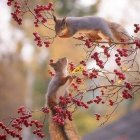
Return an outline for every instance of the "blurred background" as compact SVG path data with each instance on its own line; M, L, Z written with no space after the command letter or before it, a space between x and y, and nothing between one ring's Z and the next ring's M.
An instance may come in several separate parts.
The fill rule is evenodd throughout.
M76 42L72 39L67 39L55 38L53 45L49 48L41 47L43 48L38 48L35 44L33 40L34 39L32 33L34 30L32 22L33 17L26 15L23 22L23 26L18 26L12 19L10 13L12 9L9 8L6 3L6 0L0 0L0 121L9 116L16 116L16 109L21 105L25 105L33 109L39 109L44 105L45 101L44 97L47 89L47 85L50 79L48 72L48 62L50 58L56 59L62 57L67 56L70 60L74 62L78 62L84 56L84 51L78 47L73 47ZM119 23L124 26L131 35L133 35L133 23L140 23L140 18L139 14L140 10L140 1L138 0L120 0L115 1L111 0L54 0L55 9L55 13L60 17L67 16L78 16L95 15L100 16L105 18ZM91 110L83 111L75 113L75 122L80 135L83 136L88 133L97 129L100 123L92 116ZM121 116L134 109L140 108L139 95L135 95L138 96L130 102L127 102L121 105L121 111L119 108L112 116L112 117L107 124L108 124L120 118ZM31 134L30 130L25 130L23 134L25 140L30 140L35 139ZM38 3L42 4L47 2L48 0L34 0L29 2L32 7ZM44 27L40 27L38 30L43 34L50 34ZM43 117L41 113L36 113L34 117L41 120ZM46 132L48 131L48 127L46 122ZM101 110L100 106L95 109L97 110Z

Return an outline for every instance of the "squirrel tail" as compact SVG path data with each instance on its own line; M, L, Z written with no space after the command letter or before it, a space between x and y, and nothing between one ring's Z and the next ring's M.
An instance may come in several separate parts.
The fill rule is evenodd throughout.
M132 38L125 29L124 27L119 24L113 22L109 22L109 26L113 34L115 40L113 41L121 42L122 39L126 40L125 41L125 42L129 42L133 39ZM130 45L121 45L122 48L128 48L126 49L130 48Z
M80 136L79 138L76 128L77 127L75 127L73 122L67 119L66 118L64 128L66 133L68 136L69 140L80 140Z
M74 126L73 122L67 119L65 119L64 125L61 125L56 122L53 119L54 114L55 116L56 111L54 109L55 104L56 106L56 102L51 100L49 97L48 101L48 105L51 111L51 113L49 117L49 129L51 140L79 140L78 134Z
M79 140L79 138L77 134L77 132L74 128L72 121L71 121L67 119L66 118L65 123L64 125L60 125L57 123L53 121L52 116L53 118L53 112L50 116L49 124L49 128L51 140Z
M64 129L65 126L57 124L57 123L53 121L52 117L53 117L52 113L50 116L49 125L49 129L51 140L70 140L68 137L66 132L65 131L65 127Z

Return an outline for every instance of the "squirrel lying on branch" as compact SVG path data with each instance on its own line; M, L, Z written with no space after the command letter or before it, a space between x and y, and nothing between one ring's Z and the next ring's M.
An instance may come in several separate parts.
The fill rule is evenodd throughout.
M53 17L55 24L55 29L56 35L62 38L68 38L73 36L78 33L84 33L89 38L93 40L100 41L103 39L107 40L110 42L114 41L117 42L121 42L123 39L124 41L125 42L129 42L131 39L130 35L128 33L125 29L124 27L117 23L108 21L100 17L91 16L79 17L73 17L57 18L57 17L53 15Z

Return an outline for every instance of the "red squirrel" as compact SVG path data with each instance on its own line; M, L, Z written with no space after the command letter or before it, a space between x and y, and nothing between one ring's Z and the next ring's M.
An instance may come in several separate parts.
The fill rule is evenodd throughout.
M58 103L60 95L61 96L66 96L64 95L68 94L68 88L70 85L73 79L73 77L69 75L67 68L68 64L68 61L66 57L59 59L54 63L54 62L50 64L53 69L55 70L55 74L52 78L48 86L48 89L46 95L46 103L48 107L49 107L51 111L49 128L51 140L79 140L79 135L78 137L77 132L73 126L73 124L70 120L66 119L64 125L59 125L58 123L54 122L52 118L55 114L54 106L55 107Z
M100 17L91 16L77 17L73 17L57 18L54 14L53 17L55 24L55 29L56 35L60 37L61 38L66 38L74 36L76 33L80 33L84 32L86 35L88 37L93 40L99 41L103 39L108 40L109 42L116 41L114 42L119 42L123 40L126 42L129 42L131 39L130 35L128 33L125 29L124 27L119 24L114 22L108 21Z

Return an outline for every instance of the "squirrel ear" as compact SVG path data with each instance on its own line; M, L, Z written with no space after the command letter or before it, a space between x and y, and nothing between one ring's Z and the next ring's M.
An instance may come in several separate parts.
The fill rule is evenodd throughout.
M53 18L56 24L57 20L57 19L55 15L53 14L52 13Z
M62 20L62 23L66 23L66 18L65 16Z

